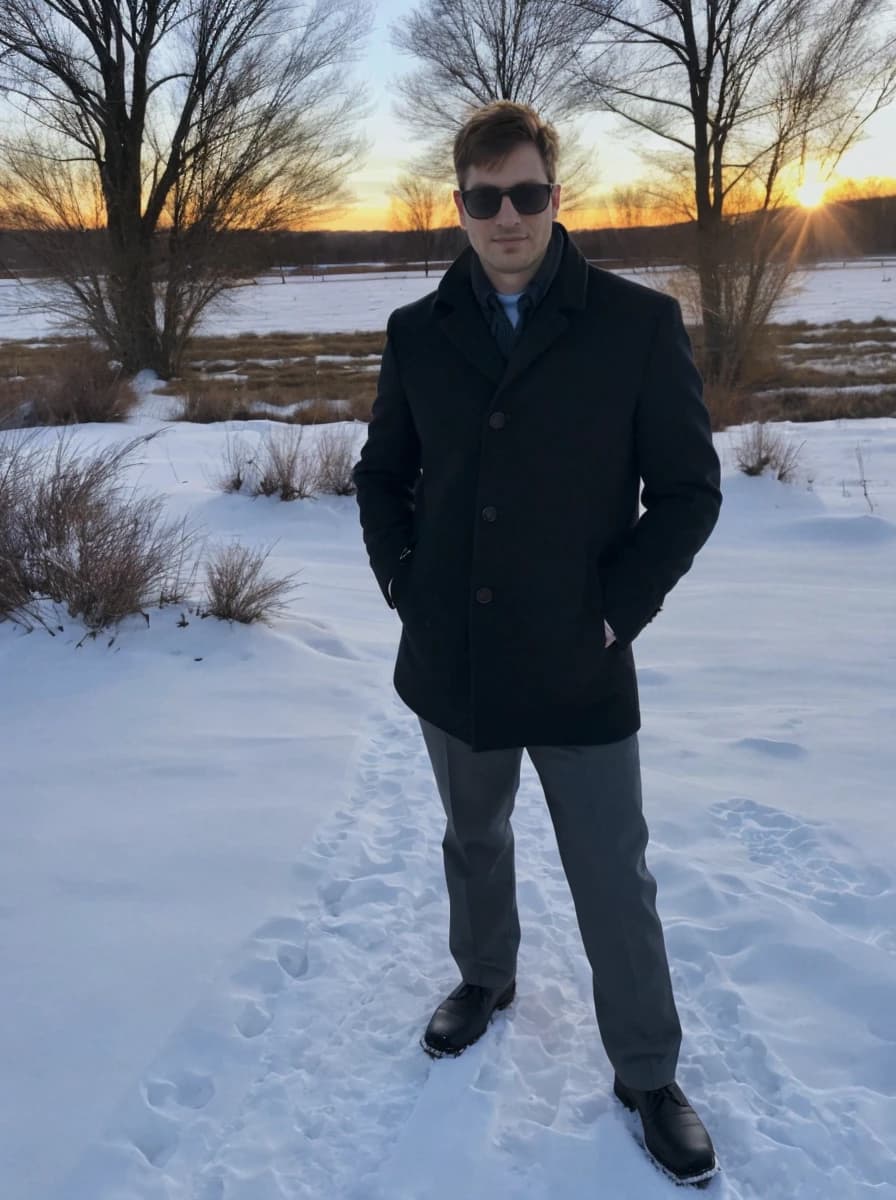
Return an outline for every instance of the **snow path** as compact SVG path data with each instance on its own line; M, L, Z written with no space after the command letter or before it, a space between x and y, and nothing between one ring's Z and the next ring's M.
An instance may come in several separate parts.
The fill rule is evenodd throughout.
M525 757L515 823L522 940L517 1000L460 1060L430 1061L417 1042L432 1009L458 979L447 948L448 913L441 859L443 817L418 724L390 686L398 626L369 573L352 496L290 504L219 494L209 482L231 426L173 425L141 451L132 481L165 495L171 516L191 516L212 537L278 545L271 566L302 572L296 607L270 629L180 620L172 607L124 622L111 646L69 626L55 639L0 625L0 728L4 735L0 853L0 1071L0 1198L12 1200L504 1200L684 1200L628 1135L638 1124L617 1105L593 1015L589 974L537 777ZM723 1169L706 1200L896 1200L896 863L893 855L896 701L896 419L775 425L803 449L797 482L744 478L732 466L738 430L718 435L725 499L717 532L637 644L645 813L684 1038L679 1079L710 1127ZM82 445L113 444L159 425L147 415L125 425L72 430ZM244 428L251 440L269 428L260 420Z
M314 881L316 898L264 922L234 956L224 991L211 989L145 1072L137 1092L125 1098L105 1139L88 1154L60 1192L60 1200L414 1200L463 1194L474 1200L577 1200L597 1194L621 1200L646 1200L680 1194L646 1159L632 1137L638 1125L611 1096L612 1072L600 1045L592 1008L590 975L537 777L526 756L514 820L522 939L517 998L478 1044L456 1060L431 1061L417 1043L430 1011L457 979L446 949L448 912L441 869L442 813L417 720L393 697L383 716L372 720L348 801L323 824L294 867L297 878ZM653 820L649 862L658 878L670 956L685 1038L678 1079L709 1122L723 1169L705 1195L753 1200L895 1195L896 1156L874 1125L873 1103L894 1090L883 1059L856 1064L865 1087L807 1086L769 1045L758 1013L751 1013L751 988L773 988L781 1008L781 1028L813 1045L812 1021L848 1017L853 988L896 986L896 887L883 868L851 868L856 848L823 821L798 819L769 805L734 797L712 804L702 837L683 820ZM807 970L828 984L820 1015L795 1012L788 1006ZM754 752L785 762L800 757L799 743L757 741ZM871 1034L886 1044L896 1043L896 1021L884 1014ZM739 870L717 860L720 837L732 845ZM836 1056L860 1051L844 1042Z

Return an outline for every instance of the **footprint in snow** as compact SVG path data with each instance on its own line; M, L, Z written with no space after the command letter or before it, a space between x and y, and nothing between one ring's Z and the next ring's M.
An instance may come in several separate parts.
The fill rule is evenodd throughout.
M739 739L733 743L734 747L754 751L773 758L794 760L804 758L807 754L806 749L797 743L772 739L755 737Z
M178 1148L179 1142L177 1123L163 1116L155 1110L149 1110L141 1128L131 1136L132 1143L152 1167L163 1168L168 1164Z
M318 653L331 657L352 660L358 660L358 655L350 649L346 643L336 636L323 634L306 634L302 639L308 647Z
M888 953L896 954L896 882L886 871L871 864L853 865L859 852L836 831L823 822L797 817L775 808L744 798L716 804L710 810L723 831L740 839L752 861L771 870L782 879L788 890L801 897L813 911L834 926L845 928L861 940L876 945Z
M171 1105L197 1110L206 1106L214 1095L215 1089L211 1077L202 1073L186 1070L172 1079L150 1079L145 1086L145 1093L148 1105L156 1109L163 1109Z
M244 1006L235 1023L238 1030L243 1037L250 1039L261 1035L270 1026L272 1019L272 1014L265 1008L253 1001L249 1001Z

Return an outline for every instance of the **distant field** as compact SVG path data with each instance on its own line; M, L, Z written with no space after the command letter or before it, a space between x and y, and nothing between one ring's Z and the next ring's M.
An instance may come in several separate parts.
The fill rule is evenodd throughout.
M437 287L438 274L369 271L318 278L266 276L234 290L204 324L202 335L193 339L180 377L164 388L166 395L191 397L191 419L212 420L266 416L292 422L368 419L388 313ZM896 259L821 265L796 277L769 336L767 362L761 362L751 391L750 418L801 420L896 415ZM0 384L50 374L66 361L67 341L55 335L46 315L24 311L27 287L9 280L0 282ZM647 269L625 274L650 286L679 292L673 272Z
M201 331L209 337L245 333L331 333L384 330L389 313L398 306L413 301L436 287L441 276L433 271L427 279L422 272L371 271L348 274L332 274L323 278L304 276L264 276L231 292L218 310L208 316ZM879 318L896 322L896 259L870 259L823 265L795 276L793 293L781 305L775 319L784 324L803 320L816 324L846 320L866 322ZM27 305L40 299L29 286L10 279L0 281L0 341L42 338L52 334L55 326L44 311L27 312ZM662 290L673 273L667 267L619 273Z

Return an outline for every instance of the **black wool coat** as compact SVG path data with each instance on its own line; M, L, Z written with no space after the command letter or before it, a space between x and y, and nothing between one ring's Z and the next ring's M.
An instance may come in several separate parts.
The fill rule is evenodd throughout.
M470 287L471 247L450 266L436 291L392 313L367 438L353 471L364 541L378 586L403 623L392 683L412 711L479 750L546 744L598 744L622 739L641 727L632 644L711 533L721 507L720 472L698 372L676 300L590 265L567 238L557 275L505 361ZM605 649L604 618L615 632L617 641Z

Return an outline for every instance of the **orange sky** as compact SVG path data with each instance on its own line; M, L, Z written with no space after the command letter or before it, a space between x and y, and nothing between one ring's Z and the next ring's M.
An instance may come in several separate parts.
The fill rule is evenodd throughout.
M333 230L386 230L396 228L393 211L389 205L365 206L358 204L344 210L339 216L320 223L319 228ZM564 212L561 201L560 220L571 229L604 228L627 225L626 214L613 205L609 197L601 198L599 193L596 204L581 211ZM826 202L875 195L896 195L896 178L868 177L861 179L851 179L840 176L826 188L824 195ZM634 225L669 224L684 220L682 213L670 210L652 210L646 208L632 214Z

